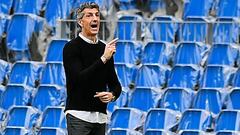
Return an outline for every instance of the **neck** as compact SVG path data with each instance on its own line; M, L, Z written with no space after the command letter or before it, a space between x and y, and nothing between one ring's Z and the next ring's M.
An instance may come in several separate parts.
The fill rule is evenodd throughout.
M94 42L96 42L97 38L95 34L93 37L92 35L88 35L83 32L81 32L82 35L88 39Z

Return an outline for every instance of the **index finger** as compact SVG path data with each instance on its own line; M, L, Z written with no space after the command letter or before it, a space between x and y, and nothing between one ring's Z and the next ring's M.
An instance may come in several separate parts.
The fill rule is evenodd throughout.
M116 38L112 40L108 43L110 45L117 42L118 38Z
M94 97L101 97L107 94L106 92L97 92L95 96L94 94Z

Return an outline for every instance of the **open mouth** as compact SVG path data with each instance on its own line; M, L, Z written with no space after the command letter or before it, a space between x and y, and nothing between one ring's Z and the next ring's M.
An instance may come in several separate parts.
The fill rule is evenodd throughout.
M91 28L97 28L97 24L91 24Z

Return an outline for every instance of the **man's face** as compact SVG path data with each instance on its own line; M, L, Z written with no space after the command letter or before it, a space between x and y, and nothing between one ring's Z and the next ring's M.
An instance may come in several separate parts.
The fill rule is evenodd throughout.
M100 22L100 15L99 11L95 8L91 9L89 8L85 8L83 11L84 14L82 19L78 22L79 24L82 28L82 33L86 36L96 36L98 34Z

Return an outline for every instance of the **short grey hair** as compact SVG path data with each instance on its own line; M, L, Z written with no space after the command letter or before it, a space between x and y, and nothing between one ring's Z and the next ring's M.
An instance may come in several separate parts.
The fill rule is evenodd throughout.
M86 8L90 8L91 9L96 8L99 12L99 5L97 3L93 2L87 2L82 4L81 4L79 8L77 10L77 19L76 17L77 21L78 21L83 18L84 14L82 11Z

